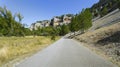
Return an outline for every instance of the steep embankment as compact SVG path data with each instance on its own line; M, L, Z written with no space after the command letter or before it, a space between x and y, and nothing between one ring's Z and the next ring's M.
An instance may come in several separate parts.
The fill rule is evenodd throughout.
M93 26L89 29L92 30L99 29L99 28L111 25L116 23L120 21L120 9L117 9L109 13L103 17L98 19L94 21L93 22Z
M114 24L110 26L101 28L97 30L90 32L84 33L86 34L79 35L75 37L74 38L79 41L82 42L89 44L88 46L87 44L88 47L95 48L95 50L99 50L103 55L104 53L104 57L105 56L114 63L115 63L120 66L120 22L115 24Z

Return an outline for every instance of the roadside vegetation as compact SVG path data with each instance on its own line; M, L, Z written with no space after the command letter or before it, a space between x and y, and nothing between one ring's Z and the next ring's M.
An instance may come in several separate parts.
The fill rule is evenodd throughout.
M26 56L27 55L34 53L42 48L47 46L60 38L59 36L63 36L70 32L83 31L83 32L92 26L92 13L91 15L90 10L89 8L85 9L83 9L81 13L75 15L72 19L71 23L67 25L64 24L64 25L54 27L52 26L41 28L39 28L36 30L33 29L32 31L28 28L26 28L26 24L22 24L22 19L24 18L20 13L16 13L14 14L9 10L5 7L0 7L0 65L2 65L17 58ZM29 37L32 36L34 37Z
M71 32L81 31L83 33L87 30L92 26L92 15L89 8L85 8L87 9L83 9L81 13L75 15L75 17L73 17L71 23L69 24L69 28Z
M79 13L72 17L71 23L69 24L67 24L59 25L55 27L51 26L42 28L38 28L37 30L32 29L34 30L32 31L34 36L52 36L53 40L54 38L54 36L63 36L71 32L74 32L79 31L83 33L89 29L92 25L92 15L89 8L85 8L87 9L83 9L81 13Z
M23 24L21 23L23 18L25 18L19 13L12 14L10 10L9 10L5 7L0 7L0 36L24 36L32 34L31 33L31 31L27 28L25 28L25 24Z
M24 57L22 58L29 56L27 55L31 55L36 52L43 48L44 48L49 45L51 44L60 38L56 33L57 33L57 30L55 28L51 27L45 28L41 30L42 29L40 29L36 31L32 31L28 28L26 28L26 24L22 24L22 19L24 18L20 13L16 13L14 14L9 10L5 7L0 7L0 67L5 64L13 60L17 59L21 57ZM41 33L44 32L43 34L38 34Z
M42 28L39 28L36 30L33 29L32 31L28 28L26 28L27 25L26 24L22 24L22 19L24 18L20 13L16 13L14 14L9 10L5 7L0 7L0 36L10 36L8 37L12 36L16 36L19 37L23 36L21 37L33 35L34 36L54 36L52 37L57 36L63 36L68 33L71 32L79 31L83 30L82 31L86 30L92 26L92 15L89 8L83 9L81 13L75 15L72 19L71 23L68 25L64 25L66 24L59 26L55 27L51 26Z
M76 40L82 43L89 48L99 54L105 58L109 60L115 64L118 64L116 65L120 66L120 22L116 23L117 24L113 24L110 26L104 27L94 30L92 30L86 31L92 26L91 21L92 23L91 19L92 17L93 21L98 20L102 17L103 17L109 13L115 10L116 9L120 9L120 0L100 0L99 2L95 4L90 8L89 7L90 13L89 13L88 9L86 9L82 12L81 13L76 15L72 21L74 23L71 23L70 27L72 32L77 31L79 31L84 34L82 34L74 36L72 37ZM97 24L93 25L94 26L100 23L95 23ZM105 23L105 21L101 22L104 23ZM92 16L90 15L92 12ZM86 16L87 20L85 18ZM113 19L112 16L111 19ZM84 19L86 20L83 20ZM109 21L110 23L110 20Z
M0 67L6 63L11 62L13 60L20 58L20 60L26 57L31 55L36 52L48 46L60 38L61 37L56 36L56 40L51 40L51 36L46 36L48 37L42 36L37 36L35 37L31 36L28 36L24 37L0 37Z
M0 66L13 60L17 58L23 58L29 55L31 55L39 50L40 50L54 42L60 38L59 36L63 36L71 32L74 33L77 31L80 31L78 32L82 34L74 37L74 38L81 42L87 43L90 44L95 44L91 46L94 47L96 47L102 51L102 49L104 53L108 55L106 56L112 57L113 62L114 62L119 65L120 61L120 56L119 45L118 45L120 42L112 42L110 41L110 43L107 40L112 40L111 39L112 35L116 34L117 32L117 36L113 36L113 39L117 40L116 38L120 39L119 36L118 27L120 27L120 24L116 25L106 28L99 29L93 32L88 32L88 30L91 26L92 28L92 19L100 16L101 17L105 16L108 13L112 11L117 8L120 8L120 0L108 0L108 5L106 5L102 7L98 6L100 4L104 2L104 0L100 0L100 2L95 4L90 8L83 9L81 12L73 16L70 24L66 24L54 27L52 26L45 27L43 28L39 28L36 30L33 29L32 31L28 28L25 27L27 26L26 24L22 24L22 19L24 18L20 13L16 13L14 14L9 10L5 7L0 7ZM112 51L114 52L109 52ZM111 8L113 9L110 9ZM116 49L117 48L117 51ZM114 49L116 50L113 50ZM117 44L117 46L116 45Z

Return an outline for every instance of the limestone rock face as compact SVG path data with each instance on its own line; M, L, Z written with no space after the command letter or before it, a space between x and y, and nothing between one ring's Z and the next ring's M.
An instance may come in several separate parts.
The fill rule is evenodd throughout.
M31 24L30 29L31 30L38 30L36 29L41 28L51 26L55 27L58 26L65 24L66 25L70 23L71 23L72 16L73 17L75 16L71 14L65 14L67 15L57 16L54 17L50 20L36 21L36 22Z

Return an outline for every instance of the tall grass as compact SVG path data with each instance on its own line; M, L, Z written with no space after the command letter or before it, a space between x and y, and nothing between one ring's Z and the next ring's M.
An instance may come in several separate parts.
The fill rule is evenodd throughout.
M51 37L48 37L40 36L38 37L0 37L0 66L1 66L6 63L10 61L20 57L23 56L24 57L28 55L29 54L30 54L34 53L47 46L54 42L55 41L51 40ZM59 37L56 38L59 39Z

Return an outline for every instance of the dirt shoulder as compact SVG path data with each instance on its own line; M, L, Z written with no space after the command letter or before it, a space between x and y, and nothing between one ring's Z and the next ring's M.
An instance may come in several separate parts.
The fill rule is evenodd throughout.
M97 30L85 33L86 34L79 35L74 37L74 39L80 42L84 43L85 47L86 46L100 55L109 60L115 64L118 64L116 65L120 66L120 22L118 23L117 23L113 25L107 27L101 28Z

